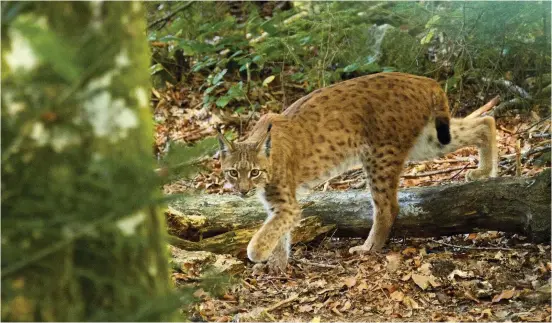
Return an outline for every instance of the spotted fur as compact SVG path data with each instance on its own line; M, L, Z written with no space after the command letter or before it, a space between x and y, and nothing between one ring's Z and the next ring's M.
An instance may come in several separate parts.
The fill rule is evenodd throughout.
M255 186L266 207L268 217L261 229L254 235L248 246L248 257L255 262L269 261L272 268L283 268L287 263L289 251L289 232L299 220L301 212L296 197L296 191L302 185L319 182L352 165L357 161L361 162L366 173L374 206L374 223L366 241L362 246L351 248L350 252L364 252L382 249L399 210L397 193L400 174L407 159L425 159L438 156L472 144L480 148L480 167L468 174L467 178L474 179L496 175L497 158L494 119L489 117L473 119L450 119L448 101L438 83L431 79L402 73L381 73L349 80L318 90L296 101L280 115L268 114L261 118L245 141L230 143L221 136L222 158L222 168L227 180L243 195Z

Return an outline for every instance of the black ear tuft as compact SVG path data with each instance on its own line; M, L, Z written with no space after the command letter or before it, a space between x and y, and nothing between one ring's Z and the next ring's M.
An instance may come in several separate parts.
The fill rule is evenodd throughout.
M271 144L271 136L270 132L272 128L272 124L271 122L268 126L267 131L268 136L265 142L265 153L268 158L270 156Z
M215 128L217 132L217 137L219 144L221 152L225 150L225 144L223 140L222 139L223 133L222 135L221 126L220 124L216 124L215 127Z
M265 144L265 153L268 158L270 156L271 144L271 136L269 136L266 141Z
M222 133L220 124L216 124L216 129L218 133L217 137L218 137L219 144L221 153L224 155L226 152L230 151L230 152L234 150L232 143L227 140Z

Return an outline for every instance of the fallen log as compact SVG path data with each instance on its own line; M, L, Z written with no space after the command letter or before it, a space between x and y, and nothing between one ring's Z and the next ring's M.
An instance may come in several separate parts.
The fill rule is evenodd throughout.
M397 237L421 237L442 236L493 230L516 233L526 236L533 242L549 242L551 225L551 187L550 168L533 178L497 178L467 183L401 190L398 197L401 209L392 234ZM266 213L260 202L254 197L244 199L231 195L197 195L182 197L172 203L166 213L172 237L170 243L186 250L204 250L220 253L227 253L242 257L248 241L265 219ZM330 233L336 237L366 237L372 224L372 209L370 193L364 190L340 192L316 192L300 200L305 218L300 230L294 234L294 242L311 240L322 234Z

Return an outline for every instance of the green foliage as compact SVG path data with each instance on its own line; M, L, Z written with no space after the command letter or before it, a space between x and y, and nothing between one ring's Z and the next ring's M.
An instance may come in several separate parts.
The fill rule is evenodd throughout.
M260 15L255 4L244 4L245 21L241 22L229 12L227 3L202 3L194 4L161 30L150 30L150 38L169 42L173 48L181 48L192 61L191 73L205 73L210 78L226 70L215 91L205 92L205 105L221 108L255 105L248 100L251 89L268 85L262 81L272 76L281 82L301 83L309 91L354 76L378 72L393 71L407 72L445 79L448 91L455 92L461 89L466 80L475 76L496 79L504 78L506 73L511 73L514 82L520 85L527 76L542 75L550 71L550 2L505 2L498 6L493 2L314 2L295 3L295 9L275 13L269 18ZM245 82L243 95L227 94L234 86L228 83L239 78ZM438 54L435 61L427 60L430 47ZM301 13L300 19L285 20Z
M188 146L178 143L173 143L162 161L162 166L166 171L167 180L170 181L178 178L187 177L196 173L201 167L202 158L206 156L211 156L218 148L218 143L217 139L213 137L210 137L195 143L193 146Z

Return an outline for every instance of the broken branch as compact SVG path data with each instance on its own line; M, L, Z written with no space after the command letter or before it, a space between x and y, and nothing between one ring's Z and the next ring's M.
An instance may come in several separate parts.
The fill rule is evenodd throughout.
M481 107L474 111L465 118L467 119L474 118L479 116L495 107L500 101L500 96L497 95L487 103Z

